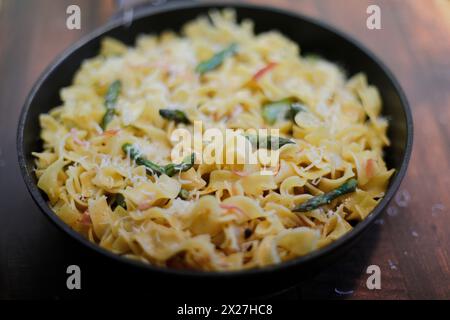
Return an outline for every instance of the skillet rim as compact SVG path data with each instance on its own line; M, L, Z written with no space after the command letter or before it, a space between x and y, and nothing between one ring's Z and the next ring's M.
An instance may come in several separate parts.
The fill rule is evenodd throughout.
M75 53L87 43L94 40L107 32L124 25L124 21L120 17L110 21L84 36L66 49L49 64L36 81L26 99L20 114L17 132L17 153L21 173L28 190L34 201L45 215L52 222L61 230L82 245L122 264L153 272L160 272L167 275L195 278L199 276L205 278L231 278L255 276L260 276L274 272L290 269L304 265L312 264L322 258L334 252L336 254L339 248L353 243L375 220L384 210L397 191L405 175L412 151L413 141L413 122L412 115L408 101L398 81L384 63L370 50L353 37L326 23L299 13L268 5L241 3L234 1L208 1L199 3L167 3L160 7L136 5L139 11L134 14L133 20L142 18L165 12L194 8L200 8L206 12L214 8L228 8L257 10L284 15L316 26L336 35L343 40L357 48L378 66L392 84L400 99L406 123L406 139L404 155L399 170L392 179L384 197L369 215L349 232L332 243L322 248L300 257L273 265L257 268L228 271L207 271L169 268L156 266L121 256L90 242L66 224L51 210L34 181L33 172L27 169L24 141L24 135L25 125L33 99L43 83L54 70L71 55Z

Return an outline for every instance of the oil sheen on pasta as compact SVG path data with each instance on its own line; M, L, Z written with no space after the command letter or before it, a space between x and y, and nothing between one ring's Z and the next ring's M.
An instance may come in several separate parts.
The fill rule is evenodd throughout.
M380 116L381 100L377 88L369 85L363 72L348 78L339 66L319 57L301 56L299 46L276 31L254 34L252 22L247 20L237 24L234 11L210 12L210 20L203 16L185 25L180 34L165 32L160 35L141 35L132 48L112 39L104 39L99 55L84 62L70 86L61 90L62 104L40 116L43 151L34 153L39 188L47 194L51 207L62 220L91 241L117 254L160 266L209 270L233 270L266 266L301 256L327 245L351 230L351 223L365 219L383 196L393 170L388 170L382 156L382 148L390 143L386 135L387 121ZM164 174L152 176L122 151L124 143L133 143L148 160L163 165L169 163L172 146L169 134L177 127L193 128L190 124L178 123L161 118L159 109L179 109L191 120L201 120L205 128L279 128L282 136L293 139L296 144L286 144L281 149L276 175L260 175L258 165L197 164L189 170L170 177ZM356 191L342 196L328 204L307 212L292 212L293 208L311 198L339 187L351 178L358 179ZM263 105L289 98L298 102L304 108L292 118L280 116L267 122L263 115ZM198 72L197 66L234 43L237 51L227 55L212 71ZM107 105L115 109L108 114L107 129L100 126L105 119L105 96L110 85L118 80L121 85L118 98Z

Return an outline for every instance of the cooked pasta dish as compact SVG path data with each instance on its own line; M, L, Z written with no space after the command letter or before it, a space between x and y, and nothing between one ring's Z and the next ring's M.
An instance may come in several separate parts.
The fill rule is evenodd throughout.
M213 11L185 25L179 34L167 30L159 35L140 35L132 48L113 38L104 38L98 56L84 61L70 85L60 91L62 104L39 116L44 150L34 153L39 188L47 195L49 204L58 217L76 231L100 246L117 254L157 266L205 270L235 270L267 266L305 255L329 244L350 231L354 225L367 217L384 195L393 170L388 170L383 159L383 148L390 144L386 134L388 123L380 114L382 103L378 89L370 84L363 72L349 77L340 66L315 55L302 55L298 45L276 31L254 34L252 21L237 22L234 10ZM265 151L276 151L276 161L269 166L261 157L253 162L235 161L242 158L242 150L228 148L229 139L215 148L209 161L202 161L204 156L195 149L186 149L182 157L173 158L174 150L179 147L173 133L181 131L196 138L205 151L214 142L205 135L196 136L197 129L204 133L212 129L216 134L234 129L259 157ZM267 129L269 133L260 133L259 129Z

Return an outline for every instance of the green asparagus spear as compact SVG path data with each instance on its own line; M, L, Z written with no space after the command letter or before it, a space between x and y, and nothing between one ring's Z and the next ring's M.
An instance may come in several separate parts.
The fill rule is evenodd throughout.
M115 108L117 101L119 95L121 90L121 81L119 80L115 80L109 87L105 96L105 100L104 102L106 109L106 111L103 117L101 124L102 129L105 130L107 126L112 120L115 113Z
M195 154L193 153L189 156L184 159L181 163L177 164L170 163L164 166L159 165L145 158L136 147L129 143L125 143L122 147L122 149L125 153L129 153L131 158L136 161L136 164L145 166L147 168L147 172L152 175L154 174L158 175L165 174L171 177L172 176L181 171L186 171L190 169L194 165L195 159Z
M119 206L120 206L125 209L127 208L126 202L125 200L125 196L124 198L123 194L119 193L117 195L116 193L115 203Z
M314 197L299 205L295 207L292 211L297 212L306 212L317 208L323 205L328 204L332 201L338 197L348 193L355 192L357 184L357 180L352 178L347 181L343 184L337 188L331 191Z
M196 70L197 73L203 74L207 72L215 69L222 64L223 61L228 57L234 55L237 51L238 47L236 43L233 43L230 45L225 49L217 53L212 57L209 59L204 61L197 65Z
M299 103L291 103L289 108L285 115L285 118L289 120L294 121L296 115L300 112L306 112L308 111L306 107L303 105Z
M272 125L279 119L280 115L281 115L289 110L291 103L291 99L287 98L282 100L277 101L266 104L263 107L262 115L266 123Z
M189 191L185 189L181 189L178 196L182 199L185 200L187 200L189 197Z
M253 147L257 149L265 149L276 150L287 144L296 144L293 140L281 137L273 136L267 135L269 136L261 136L257 135L245 134L244 136L249 140Z
M125 198L121 193L116 193L118 194L112 194L110 198L110 205L112 210L113 210L118 206L120 206L125 209L127 208Z
M159 113L163 118L179 123L190 124L191 122L183 111L174 109L161 109L160 108Z
M182 162L178 164L170 163L165 166L164 167L165 174L169 176L172 176L179 172L183 172L189 170L194 165L195 159L195 153L192 153L191 155L185 158Z
M269 103L263 106L263 111L262 115L266 123L272 125L279 119L284 115L284 118L288 120L294 120L296 114L301 111L307 111L306 107L290 98L286 98L281 100Z
M125 153L129 154L131 159L135 160L136 164L145 166L146 167L148 172L153 175L153 174L160 175L165 173L163 167L157 164L156 164L142 156L140 150L136 147L129 143L125 143L122 147L122 149Z

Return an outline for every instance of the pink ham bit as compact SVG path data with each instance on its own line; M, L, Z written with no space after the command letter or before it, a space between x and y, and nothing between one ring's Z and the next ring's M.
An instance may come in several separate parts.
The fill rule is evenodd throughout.
M241 177L245 177L249 175L250 174L244 171L240 171L232 170L233 173Z
M88 147L89 145L89 143L78 138L77 133L79 132L74 128L73 127L70 131L71 136L74 142L75 143L79 145L84 147Z
M255 73L252 78L253 81L257 81L258 80L264 75L271 70L276 66L279 64L276 62L270 62L264 67Z
M277 175L279 172L281 168L281 164L282 163L278 162L277 166L274 172L272 173L275 175Z
M88 211L86 210L82 215L80 221L81 224L86 226L90 226L92 223L90 215Z
M375 160L373 159L368 159L366 162L366 167L365 165L366 172L366 176L369 178L373 177L375 174Z
M240 208L238 206L225 204L221 203L223 204L220 204L220 208L221 208L228 211L233 211L237 212L241 215L245 217L246 217L246 215L244 211Z
M146 210L152 207L152 201L153 200L149 199L145 201L144 201L140 203L139 203L137 208L142 211L145 210Z
M109 129L111 130L107 130L102 133L102 137L103 136L111 137L114 136L120 132L120 129Z

